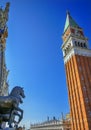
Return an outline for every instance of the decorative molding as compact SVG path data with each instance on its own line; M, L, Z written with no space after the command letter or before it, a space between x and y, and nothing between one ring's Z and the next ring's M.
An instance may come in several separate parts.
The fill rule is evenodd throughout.
M75 47L73 48L69 51L69 52L64 58L64 62L66 65L67 61L69 61L72 56L74 55L78 55L91 57L91 50L90 49L86 49Z

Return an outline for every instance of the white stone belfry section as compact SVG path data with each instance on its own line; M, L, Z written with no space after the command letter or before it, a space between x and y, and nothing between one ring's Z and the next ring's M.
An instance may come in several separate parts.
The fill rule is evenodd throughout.
M91 58L91 50L89 49L88 48L88 42L87 38L81 39L82 38L79 39L75 37L70 35L68 41L67 40L64 44L63 42L62 48L64 59L64 63L66 63L73 55L78 54L76 55L90 56Z
M4 95L4 96L8 95L8 84L7 80L8 72L6 66L5 59L5 55L6 43L6 39L8 35L8 29L6 23L8 20L8 16L9 8L10 4L8 3L6 3L6 5L5 9L0 8L0 96Z

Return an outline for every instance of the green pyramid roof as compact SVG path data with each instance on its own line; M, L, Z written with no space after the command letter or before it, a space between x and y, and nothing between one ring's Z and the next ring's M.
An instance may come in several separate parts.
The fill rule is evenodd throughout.
M65 21L64 33L69 26L73 27L80 28L78 24L74 21L72 17L71 17L69 12L67 12L66 23Z

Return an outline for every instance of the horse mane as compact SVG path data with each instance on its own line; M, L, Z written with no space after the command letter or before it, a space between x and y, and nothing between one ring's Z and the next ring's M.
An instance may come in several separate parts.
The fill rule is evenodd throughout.
M19 90L23 89L23 88L19 86L15 86L11 91L12 92L8 95L13 95L15 93Z

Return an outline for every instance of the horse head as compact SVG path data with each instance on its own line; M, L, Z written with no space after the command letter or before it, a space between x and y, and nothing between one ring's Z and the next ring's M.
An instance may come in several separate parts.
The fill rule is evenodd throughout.
M24 90L21 86L21 89L20 94L22 98L25 98Z
M23 102L21 98L25 98L25 96L23 88L19 86L15 86L12 90L10 94L12 96L13 96L17 97L20 101L21 104Z

